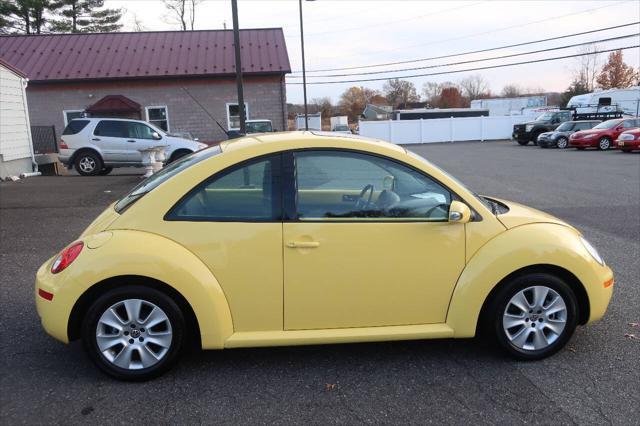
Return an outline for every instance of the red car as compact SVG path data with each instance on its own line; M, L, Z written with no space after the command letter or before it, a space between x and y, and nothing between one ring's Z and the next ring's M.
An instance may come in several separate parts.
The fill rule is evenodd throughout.
M579 149L584 149L590 147L594 147L602 150L606 150L610 148L615 147L614 142L622 132L632 129L640 127L640 119L635 118L629 119L614 119L606 121L589 130L579 131L572 134L569 139L569 146Z
M640 150L640 128L626 131L620 134L616 142L617 147L621 150L626 153L630 152L634 150Z

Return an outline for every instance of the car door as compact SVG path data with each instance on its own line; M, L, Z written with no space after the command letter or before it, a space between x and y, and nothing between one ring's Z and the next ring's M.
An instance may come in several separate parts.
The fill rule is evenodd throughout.
M107 120L105 119L98 122L91 137L91 143L99 147L102 153L104 161L108 163L121 163L129 161L129 143L127 142L128 136L128 129L126 121L118 120Z
M126 146L127 150L126 154L128 162L139 163L142 161L142 153L139 151L162 145L159 140L155 139L152 135L157 132L149 126L143 123L132 121L126 123L127 133Z
M280 155L276 154L247 161L215 174L184 195L165 217L163 235L185 247L199 258L212 272L222 289L232 312L234 332L251 331L283 330L283 302L282 219Z
M392 160L368 154L337 150L297 151L294 156L295 174L291 184L295 208L294 218L283 223L284 261L284 325L287 330L383 326L434 323L444 322L453 287L465 264L465 225L447 223L448 211L453 195L444 187L423 173Z

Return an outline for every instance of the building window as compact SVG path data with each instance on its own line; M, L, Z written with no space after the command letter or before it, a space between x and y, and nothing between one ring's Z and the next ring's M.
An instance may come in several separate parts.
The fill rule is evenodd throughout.
M240 130L240 121L239 108L237 103L226 103L227 123L227 130ZM249 119L249 108L247 103L245 103L245 120Z
M84 110L63 110L63 115L65 127L66 127L71 120L78 118L82 118L86 116L84 112Z
M146 117L148 122L165 131L169 132L169 123L168 110L167 106L149 106L145 108L146 112Z

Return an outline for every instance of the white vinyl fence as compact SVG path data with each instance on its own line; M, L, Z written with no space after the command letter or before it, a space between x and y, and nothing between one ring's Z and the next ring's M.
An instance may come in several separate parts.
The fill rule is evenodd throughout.
M510 139L514 125L534 120L536 116L525 115L527 116L500 116L464 117L436 119L402 120L374 121L359 121L359 135L384 140L397 144L411 144L441 142L498 140L503 139Z

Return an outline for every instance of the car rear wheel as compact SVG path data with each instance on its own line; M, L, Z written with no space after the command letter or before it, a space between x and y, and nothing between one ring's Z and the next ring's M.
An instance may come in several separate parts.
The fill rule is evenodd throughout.
M76 155L74 164L77 172L83 176L94 176L99 174L103 168L103 163L101 157L96 153L92 151L83 151Z
M568 341L572 335L577 324L577 305L576 298L572 290L564 281L553 275L542 273L532 273L515 278L500 289L493 299L489 309L489 325L500 346L510 355L520 360L535 360L545 358L559 351Z
M185 322L181 310L173 300L162 292L146 287L136 285L114 289L102 295L90 307L83 322L82 335L83 345L87 354L102 371L116 379L138 381L151 379L164 373L177 361L182 349L185 330Z
M558 149L566 149L568 146L568 139L565 137L559 137L556 144Z
M608 150L611 146L611 141L610 139L606 137L602 137L598 142L598 149L601 150Z

